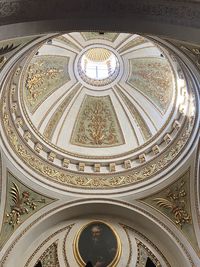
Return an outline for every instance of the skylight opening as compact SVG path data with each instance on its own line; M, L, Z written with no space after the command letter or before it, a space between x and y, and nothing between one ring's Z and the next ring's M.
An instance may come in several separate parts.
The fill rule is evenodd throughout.
M80 64L82 73L84 73L89 79L98 80L102 80L107 79L113 75L116 71L118 67L118 60L116 56L112 52L107 49L103 48L94 48L90 49L82 56Z

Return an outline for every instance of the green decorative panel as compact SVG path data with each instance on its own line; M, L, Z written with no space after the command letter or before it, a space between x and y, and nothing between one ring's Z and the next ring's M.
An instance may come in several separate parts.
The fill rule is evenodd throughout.
M0 249L3 245L10 237L20 225L24 222L32 215L49 204L55 201L54 199L45 196L38 193L34 191L17 180L14 175L9 172L7 174L7 185L6 202L5 206L3 223L0 236Z
M102 34L101 34L98 32L81 32L81 33L83 37L86 41L96 39L106 40L112 42L114 42L117 38L119 34L117 33L115 33L111 32L113 33L106 32Z
M29 110L33 113L44 100L57 89L59 88L69 81L70 78L68 72L68 68L69 58L61 56L52 56L49 55L45 56L34 56L28 68L27 75L25 78L24 97L27 106Z
M122 132L118 121L116 115L113 105L109 96L98 97L92 96L86 96L84 99L78 114L75 126L71 138L71 143L77 145L81 146L94 147L102 147L117 146L123 144L124 140Z
M199 249L193 225L191 209L190 198L190 170L189 170L184 174L175 182L168 187L161 191L151 196L141 200L143 202L149 205L163 214L176 225L176 226L186 237L191 243L195 249L199 252Z
M140 36L139 36L135 38L130 41L126 44L120 48L118 52L121 53L125 52L129 50L130 51L134 49L132 48L134 48L145 43L148 43L149 42L148 39L146 39Z
M25 38L20 38L10 39L5 41L5 40L0 42L0 69L6 63L8 59L12 57L16 52L26 45L38 37L23 37Z
M146 96L161 112L165 112L171 102L173 91L173 74L170 66L166 59L159 58L140 58L136 59L131 59L130 62L131 73L128 80L129 84L138 90Z

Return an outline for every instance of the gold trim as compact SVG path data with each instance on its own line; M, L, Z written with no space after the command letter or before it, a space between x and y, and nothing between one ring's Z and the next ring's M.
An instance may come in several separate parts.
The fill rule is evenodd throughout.
M165 263L167 267L171 267L171 266L166 258L156 245L151 241L144 235L137 230L127 225L123 224L120 223L120 224L125 231L126 233L129 230L130 231L136 235L135 240L136 238L137 248L138 250L138 245L137 240L145 246L145 245L144 241L148 243L154 250L155 248L155 250ZM152 251L148 248L147 249L151 251L152 254L156 257Z
M13 249L20 239L36 224L41 220L45 218L56 211L69 206L79 203L83 204L87 203L88 205L88 200L82 200L78 199L70 202L66 204L66 203L59 206L55 207L50 210L49 210L41 215L30 224L20 233L18 235L13 241L11 245L8 247L3 256L0 260L0 266L4 266L4 265L8 258L11 254ZM174 238L174 241L178 243L185 254L187 258L190 262L193 267L194 263L191 255L185 246L185 244L183 244L172 230L155 216L142 208L130 203L115 199L110 199L109 202L116 204L120 204L126 207L126 208L130 208L134 209L139 212L142 212L142 214L150 218L155 222L157 223ZM144 238L144 240L148 240L144 235L136 230L134 230L135 233ZM99 201L99 199L95 198L91 199L89 200L91 201ZM109 200L105 198L101 200L108 201L106 202L107 204ZM122 224L120 225L126 227L128 227L126 225ZM129 227L132 231L134 229L130 227ZM154 244L153 246L157 249L158 249Z
M83 260L79 252L78 244L79 242L80 236L84 229L85 229L91 224L97 223L97 224L101 223L106 225L113 233L116 239L117 243L117 251L115 256L111 263L106 267L116 267L118 263L121 256L121 242L119 237L116 231L111 225L104 221L99 220L95 220L88 223L82 227L81 228L78 232L74 240L73 247L74 254L75 258L78 263L80 267L85 267L86 263Z
M40 133L38 129L34 126L28 115L25 107L24 106L24 101L20 98L21 102L22 111L20 107L20 112L24 111L23 112L23 115L26 119L32 131L48 145L60 152L63 153L67 154L68 157L76 157L80 159L82 158L85 159L101 160L104 159L104 160L111 159L117 159L120 157L129 156L133 153L137 152L138 150L142 149L155 139L158 135L162 133L163 129L167 126L171 118L175 108L175 104L177 100L177 88L176 77L174 69L174 66L173 66L168 58L168 55L165 54L167 61L170 66L172 73L174 84L175 93L173 95L174 101L171 112L170 113L168 119L161 129L146 142L142 145L137 148L128 151L117 155L113 155L112 157L108 156L103 156L95 157L97 156L86 155L75 153L73 153L65 149L63 149L59 147L51 142ZM24 75L24 69L22 72L22 78ZM160 47L158 48L162 51ZM148 42L152 42L151 40ZM129 85L129 86L133 87L130 85ZM21 96L21 91L20 94ZM154 123L153 124L155 127Z
M65 235L68 235L70 231L74 225L75 224L70 224L58 230L54 233L47 237L37 248L33 253L28 259L24 267L28 267L33 259L38 253L43 246L53 238L57 235L67 230L67 234ZM45 250L38 260L39 260L46 251L46 250ZM57 241L56 239L50 246ZM48 248L49 248L48 246L47 250Z

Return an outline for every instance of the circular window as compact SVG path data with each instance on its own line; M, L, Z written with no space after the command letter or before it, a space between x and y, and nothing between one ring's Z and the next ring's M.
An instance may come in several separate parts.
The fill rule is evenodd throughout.
M92 85L102 86L111 83L117 76L119 72L119 62L115 54L109 50L105 48L99 47L95 48L91 48L89 49L84 53L80 59L78 64L79 74L84 81Z

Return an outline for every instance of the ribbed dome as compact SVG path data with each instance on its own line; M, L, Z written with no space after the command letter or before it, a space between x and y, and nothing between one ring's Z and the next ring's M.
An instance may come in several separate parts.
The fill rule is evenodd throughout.
M11 121L14 121L15 135L10 134L10 128L5 125L7 137L13 145L14 149L23 162L33 170L39 179L43 176L71 186L100 188L109 187L117 187L138 182L154 176L171 163L183 147L190 135L194 120L189 120L187 126L186 115L192 118L195 109L189 93L182 70L176 59L170 55L168 51L148 39L134 34L118 33L96 34L75 32L53 38L38 46L21 59L9 81L10 87L4 93L12 95L9 101ZM92 62L95 65L85 66L82 59ZM93 77L91 73L95 70L97 75ZM3 107L3 113L7 110ZM180 136L181 142L177 141ZM7 123L6 119L3 123Z
M93 48L88 50L85 54L86 58L91 61L96 62L101 62L105 61L109 59L111 55L111 53L108 49L102 48L100 48L96 47L98 48Z
M28 63L24 73L24 85L22 94L24 109L34 128L45 140L63 152L73 156L98 159L105 158L117 158L126 155L130 155L155 138L162 128L166 128L175 104L177 91L173 67L167 57L152 43L146 39L137 35L119 34L115 40L106 41L100 38L92 45L83 38L84 33L74 33L56 38L49 44L44 44ZM97 78L91 79L88 85L79 75L79 61L84 56L88 60L98 63L106 62L113 54L119 63L119 75L108 84L94 85Z

